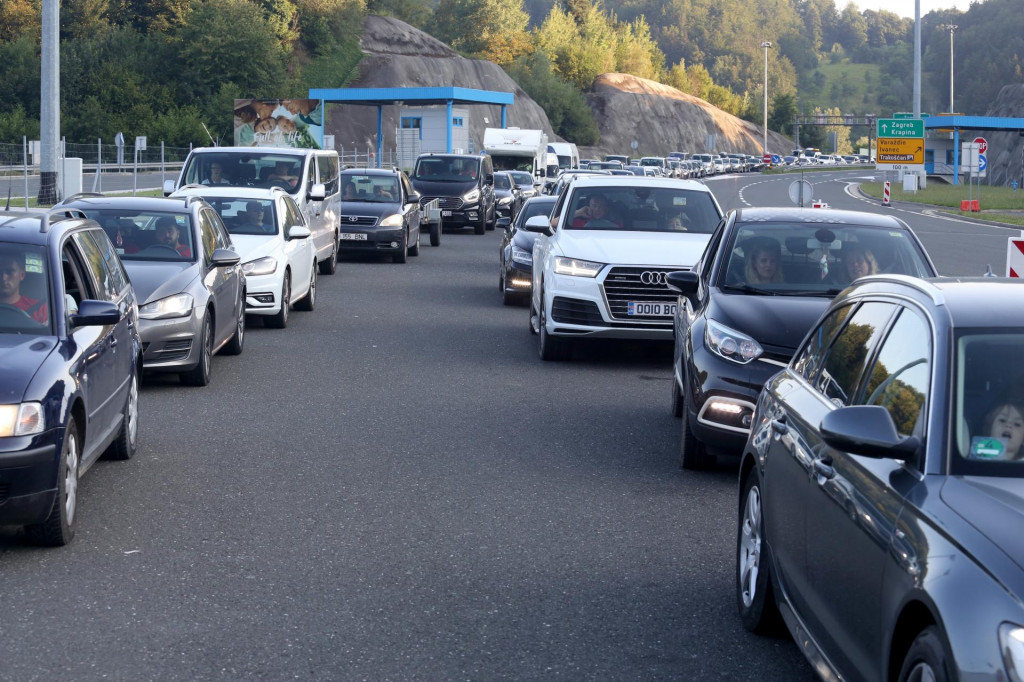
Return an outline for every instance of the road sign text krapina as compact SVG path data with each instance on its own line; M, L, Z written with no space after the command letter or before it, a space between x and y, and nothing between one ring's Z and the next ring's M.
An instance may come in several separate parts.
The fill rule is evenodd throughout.
M876 124L877 139L876 170L924 170L924 123L922 119L893 118L891 119L877 119Z

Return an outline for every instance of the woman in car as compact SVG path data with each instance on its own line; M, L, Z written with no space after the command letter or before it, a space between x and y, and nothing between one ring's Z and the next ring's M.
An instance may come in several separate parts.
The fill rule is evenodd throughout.
M778 241L770 237L758 238L746 248L745 280L749 284L780 283L784 281L781 265L781 247Z
M847 283L859 278L879 273L877 261L872 252L860 244L856 243L843 244L841 255L843 262L843 270L847 278Z

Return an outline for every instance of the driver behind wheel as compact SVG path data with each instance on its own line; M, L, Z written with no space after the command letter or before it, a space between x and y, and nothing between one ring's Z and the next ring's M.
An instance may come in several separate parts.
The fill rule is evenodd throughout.
M25 278L26 272L23 253L15 251L0 251L0 303L14 306L23 311L35 321L44 324L48 323L48 310L46 302L25 296L20 293L21 284Z
M288 189L294 189L299 179L299 178L293 165L287 161L277 161L275 165L275 169L268 177L268 181L272 183L275 182L285 183Z
M174 218L166 215L158 220L155 231L155 239L157 244L163 244L172 248L185 258L192 258L192 252L189 246L179 242L179 229Z

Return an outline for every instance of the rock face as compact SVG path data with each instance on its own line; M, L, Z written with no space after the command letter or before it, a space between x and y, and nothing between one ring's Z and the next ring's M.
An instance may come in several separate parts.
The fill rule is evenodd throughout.
M988 141L988 158L991 185L1008 186L1012 180L1016 179L1019 188L1022 187L1024 156L1024 138L1017 131L982 133ZM1024 110L1024 85L1020 84L1006 85L1001 89L995 102L986 115L991 116L1019 118Z
M586 149L587 155L597 157L605 153L627 154L632 156L663 155L671 150L695 153L710 151L706 146L707 135L716 135L714 151L721 153L742 153L760 155L763 144L763 128L726 113L703 100L657 82L622 73L611 73L598 76L587 98L601 132L601 140L596 146ZM787 138L769 130L768 150L777 153L789 153L793 143ZM638 142L636 150L632 150L632 141Z
M670 151L704 152L707 134L716 134L715 151L761 154L762 128L720 111L708 103L667 86L631 75L613 73L600 76L587 96L601 132L601 141L594 147L580 150L583 157L612 153L639 155L662 155ZM367 16L360 46L366 55L359 65L359 76L348 86L353 88L458 87L514 93L514 104L507 108L507 125L528 129L543 129L551 141L559 141L544 111L497 65L487 61L465 59L435 38L403 22L389 17ZM334 134L336 146L347 152L376 147L377 107L334 104L327 107L326 134ZM469 135L478 151L485 127L500 127L501 107L490 105L466 105L470 112ZM386 104L382 109L383 147L394 148L400 108ZM769 132L768 149L777 152L788 152L793 144L784 136ZM631 149L631 141L639 142L635 154ZM317 87L330 88L338 84L323 83Z
M347 87L360 88L432 87L454 87L514 93L514 104L506 109L507 126L546 130L550 139L557 140L546 114L498 65L488 61L466 59L435 38L397 19L378 16L367 16L360 45L366 55L359 65L359 76ZM326 132L335 135L337 147L376 147L377 111L376 106L341 105L329 105ZM501 127L501 111L500 105L464 105L470 112L469 135L478 150L486 127ZM386 105L382 109L383 146L386 150L396 145L395 131L398 125L399 107ZM330 83L321 87L337 87ZM484 123L485 116L491 123Z

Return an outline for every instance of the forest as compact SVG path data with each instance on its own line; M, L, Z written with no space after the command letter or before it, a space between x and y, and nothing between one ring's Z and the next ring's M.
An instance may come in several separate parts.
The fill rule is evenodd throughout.
M598 134L584 97L597 75L615 70L659 81L706 100L731 114L759 122L763 106L765 53L761 41L768 41L769 127L789 135L794 115L816 113L884 114L912 108L913 22L886 11L860 11L853 1L839 9L832 0L63 0L61 7L61 132L74 143L142 134L176 147L230 140L232 101L244 97L305 97L310 87L342 87L355 76L361 56L357 42L366 14L392 15L430 33L467 57L490 60L502 66L547 112L557 133L581 144L595 144ZM922 103L924 111L948 111L949 35L942 25L955 23L956 109L962 113L983 115L1003 85L1024 82L1024 17L1017 0L984 0L966 10L934 10L922 16ZM0 0L0 74L10 94L0 105L0 143L36 138L39 130L41 0Z

